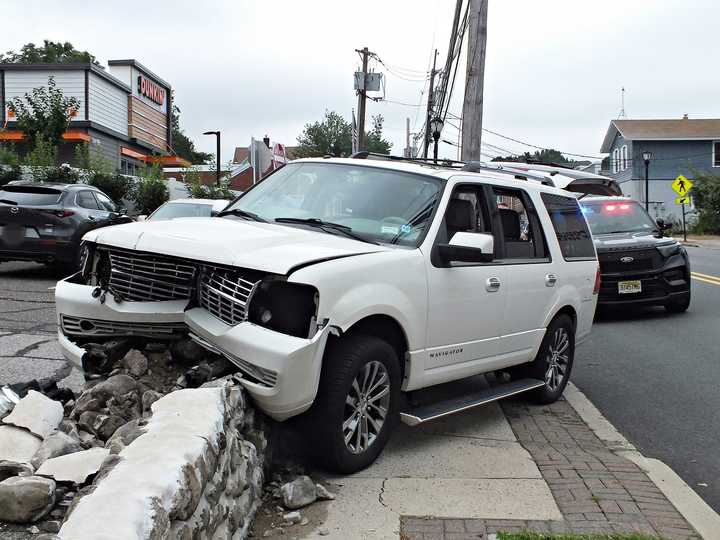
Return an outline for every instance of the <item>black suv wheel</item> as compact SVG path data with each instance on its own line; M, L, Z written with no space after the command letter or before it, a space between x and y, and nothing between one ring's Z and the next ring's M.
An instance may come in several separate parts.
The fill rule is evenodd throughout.
M336 472L351 473L365 468L373 462L383 449L398 418L398 405L400 394L400 369L396 352L388 343L374 336L360 335L350 335L331 345L324 359L318 395L310 413L311 425L319 431L317 442L317 458L322 466Z
M562 394L569 380L574 358L575 340L573 320L567 315L563 314L556 317L549 325L535 360L528 368L527 376L545 381L545 385L531 392L532 400L542 404L548 404L556 401Z

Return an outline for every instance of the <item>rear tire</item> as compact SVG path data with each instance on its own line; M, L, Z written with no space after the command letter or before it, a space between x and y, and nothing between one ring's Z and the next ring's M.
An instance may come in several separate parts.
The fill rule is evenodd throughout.
M541 404L548 404L557 401L561 396L569 380L574 359L575 341L574 325L572 319L567 315L563 314L556 317L549 325L534 362L527 367L526 376L545 381L545 385L530 392L529 395L534 402Z
M314 404L309 414L310 426L317 430L316 448L318 464L327 469L341 473L352 473L364 469L374 461L384 448L397 421L400 395L400 369L396 351L387 343L377 337L357 334L344 337L340 341L328 344L329 349L325 355L318 393Z

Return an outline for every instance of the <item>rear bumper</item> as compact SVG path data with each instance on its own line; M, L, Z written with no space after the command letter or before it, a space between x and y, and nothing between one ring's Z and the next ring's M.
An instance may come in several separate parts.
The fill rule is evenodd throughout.
M26 239L19 244L9 245L0 240L0 260L9 261L28 261L48 263L53 262L69 262L74 260L76 255L75 251L77 246L70 241L49 239Z

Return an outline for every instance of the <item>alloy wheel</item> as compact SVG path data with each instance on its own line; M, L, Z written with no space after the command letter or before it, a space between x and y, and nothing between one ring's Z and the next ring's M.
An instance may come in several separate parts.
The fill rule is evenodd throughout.
M355 378L346 397L342 428L345 445L352 454L359 454L365 452L377 438L385 422L390 404L390 379L387 369L381 361L371 361L364 365Z
M570 343L568 331L564 328L560 326L554 333L547 352L546 361L545 383L548 389L552 392L557 391L561 386L568 370L569 358L568 354L569 352Z

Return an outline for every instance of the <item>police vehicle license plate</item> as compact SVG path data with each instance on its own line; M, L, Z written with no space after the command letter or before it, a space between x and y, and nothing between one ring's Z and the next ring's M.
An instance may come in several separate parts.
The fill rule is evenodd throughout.
M631 281L622 281L618 282L618 294L628 294L639 293L642 291L641 280L633 280Z

